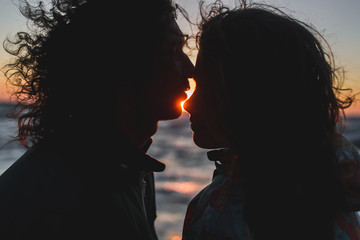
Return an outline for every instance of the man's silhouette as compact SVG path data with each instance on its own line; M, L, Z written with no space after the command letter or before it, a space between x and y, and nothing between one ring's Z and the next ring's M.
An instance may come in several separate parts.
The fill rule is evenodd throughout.
M19 8L29 20L33 31L29 33L21 32L5 42L6 50L16 56L16 60L7 66L7 75L11 83L19 87L16 93L18 104L14 116L18 121L19 129L17 138L30 149L0 177L0 239L157 239L154 227L156 215L153 176L153 172L164 171L165 165L145 153L151 142L151 136L156 133L158 121L178 118L181 113L180 102L186 98L185 92L189 87L187 78L191 77L193 66L182 50L185 39L175 21L175 7L167 0L146 0L121 2L88 0L52 0L50 5L42 4L32 6L26 3Z

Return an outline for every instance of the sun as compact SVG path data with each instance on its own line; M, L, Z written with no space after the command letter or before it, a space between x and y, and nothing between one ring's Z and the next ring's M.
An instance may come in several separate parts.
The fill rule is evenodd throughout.
M180 103L181 105L182 111L185 112L187 111L184 108L184 104L191 96L195 90L196 86L196 83L193 78L189 78L190 90L186 91L187 97L188 98Z

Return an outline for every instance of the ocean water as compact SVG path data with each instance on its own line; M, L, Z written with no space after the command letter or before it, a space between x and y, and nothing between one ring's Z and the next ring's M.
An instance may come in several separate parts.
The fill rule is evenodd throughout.
M153 137L154 142L147 153L166 164L166 168L164 172L155 174L156 183L157 213L156 227L158 234L160 240L176 240L181 239L181 235L182 227L187 205L197 192L210 183L215 164L206 159L206 151L195 146L192 140L192 134L187 114L185 112L178 120L160 122L158 131ZM0 150L0 174L3 172L26 151L18 142L12 142ZM16 123L4 116L11 106L7 104L0 104L0 146L6 144L16 132ZM349 118L344 135L360 149L360 117Z

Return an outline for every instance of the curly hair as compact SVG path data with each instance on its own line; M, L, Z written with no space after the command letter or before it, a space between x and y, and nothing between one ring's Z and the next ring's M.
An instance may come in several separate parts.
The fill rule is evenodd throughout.
M152 74L152 63L161 50L162 39L169 22L167 19L176 18L176 8L170 0L142 1L129 1L113 6L107 1L85 0L53 0L49 2L39 1L37 5L31 5L27 0L20 0L19 7L21 12L28 20L29 32L19 32L14 37L6 39L4 43L5 50L16 57L15 61L5 66L5 72L9 83L17 87L17 91L12 95L18 101L12 115L18 122L18 132L16 140L20 140L22 144L28 147L54 133L63 131L76 121L86 122L94 118L93 109L97 107L98 115L102 116L112 114L102 109L107 105L106 109L115 108L116 99L116 88L125 88L130 84L140 88L144 86Z
M324 63L323 70L324 78L319 77L322 75L317 75L319 81L323 80L325 96L324 101L329 101L325 107L328 114L328 118L332 132L336 132L336 124L340 124L341 114L346 121L344 110L350 107L355 99L356 94L352 94L352 89L348 88L342 88L345 78L345 71L343 67L336 66L333 53L329 44L319 31L312 25L299 20L292 17L279 8L268 4L252 2L251 0L239 0L240 4L237 8L230 10L230 8L224 5L221 0L217 0L213 3L206 6L204 1L200 1L200 12L201 20L197 25L200 31L198 33L196 37L197 41L197 48L199 49L201 44L204 48L213 46L204 46L206 39L208 45L213 43L212 41L208 41L207 35L211 35L211 32L220 31L225 32L222 25L226 22L225 18L228 19L234 18L241 13L236 11L239 10L261 9L268 12L281 16L285 19L294 24L294 26L298 25L310 39L314 41L314 52L318 52L321 59L318 59L319 62ZM226 42L225 35L222 36L221 43L224 44L222 50L226 50L218 54L224 56L230 49ZM215 28L222 28L221 30Z
M243 0L238 8L232 9L225 7L220 0L206 7L201 1L201 15L200 32L197 37L198 47L209 76L217 76L215 80L207 83L213 88L217 98L226 108L219 123L228 137L232 148L241 158L240 163L243 175L248 181L244 187L246 193L245 206L245 218L256 239L333 239L332 233L336 215L344 205L344 195L339 174L339 169L336 151L341 112L352 104L355 97L347 93L351 89L342 89L344 70L336 66L333 54L329 45L321 34L313 27L288 15L274 6ZM316 237L304 236L309 231ZM258 140L263 142L259 151ZM259 104L267 104L263 108L259 109Z

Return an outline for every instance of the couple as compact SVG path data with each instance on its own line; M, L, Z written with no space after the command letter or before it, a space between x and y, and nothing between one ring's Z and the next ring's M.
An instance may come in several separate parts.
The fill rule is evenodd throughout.
M95 0L53 0L51 7L41 4L34 7L26 3L20 8L36 29L36 33L19 33L5 44L6 50L16 56L16 61L7 66L9 81L20 88L16 95L19 102L13 116L18 120L18 140L30 149L0 177L0 235L2 239L157 239L154 224L156 213L153 172L163 172L165 165L146 154L159 121L179 118L181 113L180 102L186 98L185 92L189 87L187 78L194 77L197 84L196 92L185 104L185 108L191 115L194 142L201 148L214 149L207 154L216 166L212 183L197 195L189 205L184 224L183 239L359 239L360 234L356 211L360 210L359 154L355 147L340 135L337 130L341 111L351 104L351 98L342 97L336 70L330 49L325 52L326 41L311 27L286 15L269 6L243 3L238 9L228 10L218 0L206 14L203 10L198 40L199 52L195 68L182 51L186 38L176 23L176 11L182 9L168 0L143 0L122 2L118 8Z

